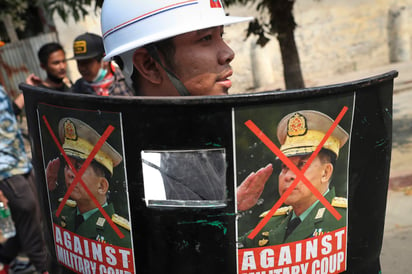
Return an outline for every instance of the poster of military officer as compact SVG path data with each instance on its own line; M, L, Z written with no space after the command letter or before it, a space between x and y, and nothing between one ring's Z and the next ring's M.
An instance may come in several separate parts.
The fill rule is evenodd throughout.
M129 217L129 204L123 152L122 138L121 117L119 113L110 113L68 109L45 105L39 105L39 116L41 128L41 137L46 179L49 192L50 212L54 225L54 235L57 257L65 258L67 253L83 257L83 266L77 263L72 265L67 259L60 262L74 271L82 273L87 266L106 271L128 270L134 273L130 218ZM127 264L119 262L109 266L105 265L105 259L96 261L94 255L90 253L92 247L109 257L118 256L127 260ZM106 254L108 244L112 247L111 251ZM70 245L78 246L74 251Z
M294 268L318 270L316 264L322 265L320 258L326 254L329 260L335 259L335 265L330 263L326 273L338 273L345 269L347 216L348 156L354 97L346 96L333 102L320 100L293 105L278 105L256 109L252 112L249 108L238 110L235 117L236 121L237 162L238 168L237 180L241 182L256 175L247 169L259 164L271 173L268 180L257 185L239 185L237 190L238 220L238 246L241 251L239 257L239 271L244 274L248 271L268 270L267 265L262 266L252 260L255 251L260 252L269 246L274 254L285 252L285 246L289 248L287 254L291 259L286 262L280 259L269 268L273 270L288 267L290 272ZM307 253L315 251L307 246L316 246L317 253L307 261L295 258L308 258ZM320 254L326 246L331 248L328 252ZM319 261L313 260L319 256ZM262 261L260 256L258 262Z

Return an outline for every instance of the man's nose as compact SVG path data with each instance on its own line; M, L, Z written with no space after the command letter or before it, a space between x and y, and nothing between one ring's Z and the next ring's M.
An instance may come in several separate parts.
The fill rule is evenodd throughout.
M235 55L234 51L230 48L228 44L222 40L222 47L220 51L219 58L219 62L222 64L228 64L234 59Z
M71 168L69 167L67 167L67 174L69 177L70 178L74 178L75 176L75 175Z
M285 179L289 181L293 181L296 177L295 173L291 170L288 168L285 174Z

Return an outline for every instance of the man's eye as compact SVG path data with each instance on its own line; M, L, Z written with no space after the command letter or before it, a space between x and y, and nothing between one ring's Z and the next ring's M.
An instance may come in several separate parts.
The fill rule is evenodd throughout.
M306 164L306 162L300 162L297 167L299 168L297 169L301 169L299 170L303 169L303 168Z
M82 166L82 163L77 163L76 162L75 167L78 172L81 168Z
M203 37L200 39L203 41L208 41L212 40L212 35L208 35Z

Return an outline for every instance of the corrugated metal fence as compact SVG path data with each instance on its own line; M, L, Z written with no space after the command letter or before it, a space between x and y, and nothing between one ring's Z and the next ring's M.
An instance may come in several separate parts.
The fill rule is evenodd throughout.
M46 76L45 72L41 68L37 56L37 52L42 45L49 42L58 41L57 34L54 32L40 35L13 43L7 44L0 48L0 82L5 88L9 95L13 98L17 96L20 92L18 86L21 82L25 82L26 77L31 73L33 73L43 78Z

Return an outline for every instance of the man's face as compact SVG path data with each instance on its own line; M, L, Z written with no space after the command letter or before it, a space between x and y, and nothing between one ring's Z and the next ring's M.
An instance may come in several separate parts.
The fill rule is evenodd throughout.
M193 95L218 95L227 94L232 82L228 79L233 73L229 64L234 58L234 53L222 38L223 32L223 27L215 27L191 32L174 37L175 52L172 69L188 90Z
M77 60L77 64L78 70L82 77L82 78L88 82L93 82L97 75L101 67L101 62L97 61L94 57L90 59L81 60Z
M93 195L94 197L98 196L99 183L102 178L96 174L93 168L89 165L83 174L82 179L85 184ZM70 197L78 203L92 203L91 197L89 195L83 187L79 180L71 193ZM75 177L75 173L71 170L69 166L66 164L64 169L64 173L65 181L67 188L69 188L73 181ZM84 161L79 160L71 157L68 157L78 173L81 168Z
M295 208L306 209L310 207L317 199L316 197L306 185L305 185L301 179L299 182L285 201L285 204L291 205ZM322 194L327 190L328 186L328 177L325 181L325 177L326 166L331 164L329 163L322 163L318 155L313 161L309 168L306 171L304 175L321 194ZM279 175L279 194L283 195L291 184L297 176L282 162L282 167L281 171ZM304 156L293 156L289 158L296 167L301 170L306 163L310 155L306 155Z
M43 67L47 72L49 74L59 79L63 79L66 75L67 64L65 56L65 54L61 49L50 54L48 59L47 66Z

